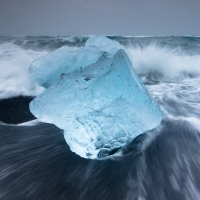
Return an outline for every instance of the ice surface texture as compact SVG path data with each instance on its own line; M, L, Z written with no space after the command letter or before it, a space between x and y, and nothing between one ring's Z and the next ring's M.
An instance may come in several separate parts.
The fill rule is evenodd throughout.
M56 64L58 69L53 65L54 70L62 74L62 76L53 74L49 77L57 81L53 83L45 77L45 82L52 85L30 103L30 110L38 119L44 122L52 123L63 129L65 138L72 151L83 157L93 159L108 155L125 145L138 135L148 130L155 128L160 124L162 117L162 112L158 104L152 99L147 90L136 74L130 61L124 50L117 44L106 38L102 37L103 42L109 41L108 45L101 46L101 37L94 38L97 44L93 40L89 40L88 44L94 47L89 50L87 44L84 51L84 47L73 51L73 55L77 58L75 64L70 63L71 51L68 58L67 50L64 54L59 56L63 58L60 68L58 63ZM41 69L36 72L42 72L46 75L46 70L52 66L47 62L45 67L45 61L50 59L52 55L52 60L57 53L63 53L67 47L52 53L42 59L38 60L42 63ZM64 63L71 68L65 71ZM84 61L84 65L80 65L79 55L80 53L80 60ZM55 58L56 61L52 61L52 63L60 62ZM66 62L63 61L66 56ZM96 56L94 60L93 56ZM104 51L102 52L104 46Z
M56 50L49 54L34 61L30 66L29 70L33 78L37 81L40 86L47 88L53 84L59 78L62 73L69 73L73 71L78 69L87 67L89 65L96 63L100 56L104 54L108 57L112 57L116 53L118 49L123 49L124 47L117 42L102 36L95 36L88 39L84 47L74 47L64 46Z

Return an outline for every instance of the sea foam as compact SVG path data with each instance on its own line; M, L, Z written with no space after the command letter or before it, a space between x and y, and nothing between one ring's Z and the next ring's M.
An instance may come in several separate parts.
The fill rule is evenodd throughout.
M164 81L168 82L180 80L187 77L195 77L200 76L200 54L190 55L182 52L181 48L175 48L173 49L166 46L161 46L158 44L152 43L147 45L141 46L131 46L127 47L128 51L130 52L130 56L134 67L136 71L143 81Z
M39 86L38 85L31 77L29 73L28 69L30 65L33 61L34 60L46 54L48 52L44 51L40 51L26 50L14 44L8 42L0 44L0 82L1 82L0 87L0 99L7 98L20 95L36 96L37 95L43 91L43 88Z

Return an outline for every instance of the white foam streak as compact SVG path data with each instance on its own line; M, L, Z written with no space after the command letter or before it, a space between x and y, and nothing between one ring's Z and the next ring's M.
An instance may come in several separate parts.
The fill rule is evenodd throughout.
M182 53L180 49L181 48L171 49L167 47L162 47L158 45L160 44L150 44L142 47L138 46L134 47L129 47L127 48L130 53L133 64L134 67L137 73L144 78L148 77L150 75L154 76L154 79L166 81L171 81L179 79L186 77L194 76L199 76L200 74L200 55L187 55Z
M16 45L15 45L11 43L4 43L0 45L0 99L7 98L20 95L26 95L33 96L37 95L43 91L43 88L37 85L36 83L30 76L28 69L33 60L46 54L48 52L42 51L42 52L30 50L25 50Z
M30 121L18 124L18 126L33 126L37 125L41 123L38 119L37 119Z
M170 119L175 120L180 120L189 122L191 124L199 130L200 130L200 119L193 117L189 117L179 116L175 116L171 114L169 114L166 116Z

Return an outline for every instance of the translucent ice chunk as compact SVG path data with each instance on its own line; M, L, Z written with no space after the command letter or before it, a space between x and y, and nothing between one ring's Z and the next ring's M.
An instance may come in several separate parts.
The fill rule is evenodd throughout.
M86 158L96 158L107 155L116 150L122 147L138 135L148 130L155 128L160 124L162 117L162 112L158 104L152 99L147 90L136 74L128 57L123 50L118 50L114 56L101 55L97 62L82 69L66 74L58 81L33 100L30 104L30 110L38 119L44 122L52 123L63 129L65 138L72 151Z
M56 81L60 79L60 77L67 73L73 72L73 71L85 68L87 66L95 63L103 54L109 58L113 56L119 49L124 49L124 47L117 42L109 39L103 36L93 36L87 40L85 47L73 47L65 46L56 50L49 54L34 61L30 66L29 70L32 76L38 83L40 85L46 88L50 86Z

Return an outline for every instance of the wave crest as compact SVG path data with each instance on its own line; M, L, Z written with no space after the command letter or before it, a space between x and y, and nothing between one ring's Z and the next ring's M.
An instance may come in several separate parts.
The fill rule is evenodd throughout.
M144 82L173 82L188 77L195 77L200 76L200 54L190 55L183 53L180 48L170 49L168 46L162 47L157 44L149 44L145 46L127 47L127 49L129 52L135 69L138 74Z

